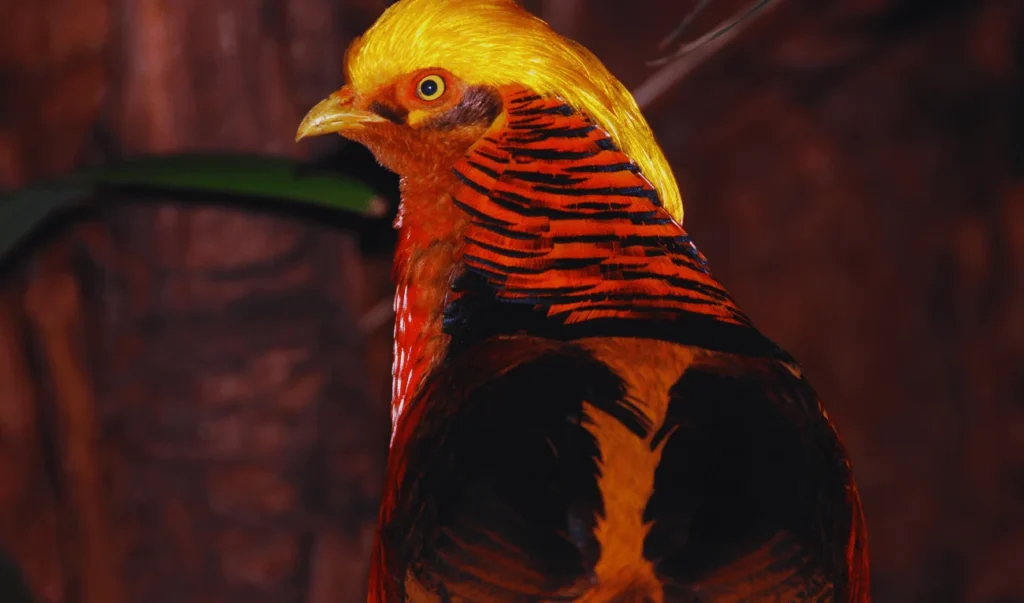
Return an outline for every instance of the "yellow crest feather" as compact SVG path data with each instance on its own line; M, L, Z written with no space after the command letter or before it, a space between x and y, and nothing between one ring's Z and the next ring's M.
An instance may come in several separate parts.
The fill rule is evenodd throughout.
M543 21L520 7L512 0L401 0L387 9L377 22L359 39L353 42L346 56L346 73L349 84L359 92L370 92L416 70L434 67L443 68L470 84L495 86L520 84L542 95L555 95L592 118L639 167L658 192L664 206L677 221L682 223L683 207L681 196L672 171L650 128L631 94L592 53L581 45L556 33Z

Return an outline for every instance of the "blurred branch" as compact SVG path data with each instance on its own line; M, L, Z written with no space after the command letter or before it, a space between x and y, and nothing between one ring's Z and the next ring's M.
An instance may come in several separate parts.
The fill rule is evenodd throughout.
M698 4L686 15L681 23L659 44L659 48L663 50L668 48L672 44L684 33L686 29L703 11L713 0L699 0Z
M98 447L99 431L95 399L79 349L82 321L79 288L73 277L65 271L48 268L29 282L24 298L25 310L39 339L56 403L56 420L60 454L69 497L67 510L74 535L71 546L78 570L77 581L81 603L118 603L122 600L121 581L118 571L117 540L113 537L105 494L106 488Z
M64 572L59 551L58 520L49 473L46 468L38 414L38 393L29 364L26 336L20 293L0 291L0 384L4 384L0 391L0 545L16 565L34 593L43 601L64 601ZM14 596L0 585L0 601L9 601L3 597ZM0 552L0 575L3 571L3 553Z
M718 25L710 32L691 42L683 44L675 53L652 62L653 65L663 65L660 69L633 91L633 96L640 107L644 108L670 89L687 75L722 49L747 27L756 20L751 17L767 15L767 10L781 4L783 0L755 0L744 9ZM685 30L699 13L709 4L710 0L701 0L676 29L662 42L662 46L667 46L675 41Z

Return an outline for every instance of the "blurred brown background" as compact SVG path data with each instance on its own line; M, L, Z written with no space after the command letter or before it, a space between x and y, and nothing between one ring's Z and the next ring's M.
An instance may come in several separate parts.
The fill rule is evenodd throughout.
M803 362L851 450L869 517L876 602L1024 603L1024 3L1013 0L775 0L782 4L645 110L684 188L688 227L720 278L763 329ZM206 199L119 199L35 237L0 273L0 545L19 566L40 601L93 603L262 602L346 603L364 600L364 578L386 448L391 326L388 312L391 233L386 220L339 220L227 206ZM389 4L383 0L0 0L0 187L9 188L86 163L156 151L222 149L316 155L369 167L366 155L332 140L293 146L294 127L306 109L340 84L342 49ZM539 0L525 3L595 51L630 88L649 77L660 41L694 4L677 0ZM719 0L690 36L743 6L740 0ZM388 194L394 182L360 167Z

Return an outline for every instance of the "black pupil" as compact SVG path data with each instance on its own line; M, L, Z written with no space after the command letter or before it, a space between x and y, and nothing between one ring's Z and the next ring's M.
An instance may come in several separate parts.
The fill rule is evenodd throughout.
M432 96L437 93L438 89L438 83L432 79L424 80L420 85L420 90L423 95L428 97Z

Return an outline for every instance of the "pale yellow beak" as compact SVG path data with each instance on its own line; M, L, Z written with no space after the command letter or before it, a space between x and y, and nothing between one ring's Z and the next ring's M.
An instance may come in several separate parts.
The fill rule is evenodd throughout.
M331 95L314 106L303 119L297 130L296 141L307 137L333 133L344 134L369 123L380 123L388 120L375 113L358 109L353 106L355 98L354 93L346 86Z

